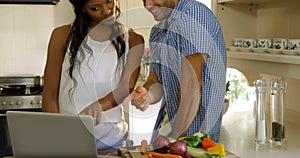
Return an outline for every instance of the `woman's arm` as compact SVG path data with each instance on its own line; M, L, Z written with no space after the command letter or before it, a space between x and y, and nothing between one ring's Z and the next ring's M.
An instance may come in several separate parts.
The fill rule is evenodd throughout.
M141 111L145 111L149 106L150 104L154 104L160 101L163 95L163 88L155 72L150 72L148 77L147 80L143 86L138 87L133 91L131 92L129 96L124 99L123 103L126 105L131 101L132 104L136 106L136 108L140 109Z
M99 100L99 102L101 106L104 111L110 109L119 104L121 104L124 98L127 97L134 88L138 79L140 72L140 65L144 50L144 38L140 35L132 31L129 31L129 42L130 48L128 53L124 71L118 86L117 88L107 95Z
M44 88L43 95L42 110L45 112L50 112L57 113L59 112L58 107L58 100L59 88L61 72L65 51L67 47L66 42L67 44L67 39L71 29L70 25L66 26L64 26L54 29L51 36L48 47L47 60L46 65L44 71Z

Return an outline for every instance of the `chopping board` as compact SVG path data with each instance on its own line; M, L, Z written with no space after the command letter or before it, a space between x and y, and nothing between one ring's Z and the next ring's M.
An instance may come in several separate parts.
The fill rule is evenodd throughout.
M148 158L148 152L145 154L147 155L142 155L140 152L140 150L141 146L134 146L134 149L129 150L125 147L122 147L118 149L118 156L121 156L121 158ZM147 146L147 151L150 151L153 150L152 146L150 145Z
M148 158L148 152L145 154L147 155L142 155L140 152L140 146L134 146L134 149L129 150L125 147L122 147L118 149L118 156L120 156L122 158ZM240 157L233 153L229 151L226 151L226 156L222 158L240 158ZM150 145L147 146L147 151L148 151L152 151L153 149L154 148Z

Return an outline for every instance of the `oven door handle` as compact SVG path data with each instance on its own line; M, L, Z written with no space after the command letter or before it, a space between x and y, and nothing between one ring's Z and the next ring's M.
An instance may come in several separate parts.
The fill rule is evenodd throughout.
M6 113L2 114L3 113L0 113L0 117L6 117L8 115Z

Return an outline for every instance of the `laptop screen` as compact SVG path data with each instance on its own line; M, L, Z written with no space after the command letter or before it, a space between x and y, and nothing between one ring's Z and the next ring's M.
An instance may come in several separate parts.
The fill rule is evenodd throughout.
M97 157L97 153L94 134L94 121L91 116L83 115L76 115L60 114L37 112L9 111L7 113L8 128L9 128L14 157L84 157Z

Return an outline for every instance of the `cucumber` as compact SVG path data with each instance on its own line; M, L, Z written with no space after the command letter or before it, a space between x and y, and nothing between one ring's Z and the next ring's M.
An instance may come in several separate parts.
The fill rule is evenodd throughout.
M212 154L208 152L201 148L196 148L188 146L187 147L187 153L191 156L195 158L221 158L221 156L217 154Z
M196 148L188 146L187 149L187 153L191 156L197 158L210 158L210 156L206 151L201 148Z

